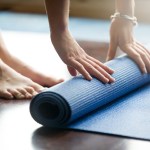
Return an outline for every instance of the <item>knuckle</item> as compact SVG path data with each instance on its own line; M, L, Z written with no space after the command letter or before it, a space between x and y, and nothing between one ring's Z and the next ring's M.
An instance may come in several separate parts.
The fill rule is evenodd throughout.
M78 57L77 56L76 61L77 61L79 62L83 59Z
M81 64L77 64L76 67L78 69L83 69L83 66Z
M144 59L145 58L147 57L145 53L141 53L141 55Z
M142 57L138 54L134 54L134 56L138 59L140 59Z
M93 66L92 65L88 65L88 69L92 70L93 68Z
M142 69L145 69L145 64L142 62L140 62L139 65Z
M122 47L124 50L125 51L129 51L131 46L133 45L129 44L124 44L126 45L122 45Z
M96 65L93 65L94 68L98 70L99 68L100 70L100 67Z
M102 64L102 67L106 69L108 69L108 67L106 65Z
M65 61L66 62L72 62L73 58L74 57L67 57Z

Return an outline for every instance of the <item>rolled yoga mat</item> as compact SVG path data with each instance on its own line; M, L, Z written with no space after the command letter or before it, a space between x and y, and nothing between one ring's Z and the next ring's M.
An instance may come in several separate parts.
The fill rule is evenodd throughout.
M123 136L146 139L150 139L150 84L150 74L142 74L137 65L127 56L122 56L106 63L105 64L116 71L112 76L117 80L111 84L104 84L95 78L91 81L87 81L81 76L75 77L63 83L59 84L44 91L35 96L31 102L30 107L30 112L35 121L45 126L52 127L75 129L96 132L119 135Z

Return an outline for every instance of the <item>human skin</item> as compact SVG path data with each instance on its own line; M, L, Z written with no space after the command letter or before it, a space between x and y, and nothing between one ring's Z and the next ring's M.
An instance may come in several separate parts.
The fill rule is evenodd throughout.
M40 91L43 90L43 87L38 84L34 82L30 79L20 74L14 70L2 61L2 59L0 59L0 96L1 98L10 99L30 99Z
M36 70L27 64L23 62L23 61L16 57L15 56L14 54L10 53L3 39L1 33L0 36L0 57L4 63L5 63L10 67L22 75L28 78L29 78L35 82L43 86L50 87L63 81L63 79L58 79L54 77L47 75L44 74Z
M99 61L85 53L85 51L80 47L76 41L72 36L68 29L69 8L69 0L45 0L46 8L48 16L50 28L51 30L51 40L58 54L64 63L66 64L71 75L76 76L78 72L82 74L87 80L91 80L93 76L105 83L111 83L115 81L115 80L111 75L114 71Z
M0 97L7 99L30 99L39 92L44 89L42 86L46 86L49 87L59 83L63 81L64 80L60 79L59 80L53 77L43 74L40 72L34 69L22 61L18 58L15 57L15 55L11 54L8 50L2 38L1 33L0 35Z
M128 54L128 56L134 60L138 65L142 72L143 73L150 73L150 51L149 51L140 43L136 40L133 34L133 30L134 26L132 22L129 20L121 18L116 18L112 19L110 30L110 43L107 57L107 61L113 59L115 56L117 48L118 47L123 51ZM127 15L131 17L134 17L134 13L135 1L133 0L116 0L116 12L118 12L124 15Z
M71 75L75 76L77 75L77 71L83 75L87 80L91 80L93 76L97 78L105 83L111 82L110 83L116 80L110 76L114 71L109 68L99 61L93 58L87 54L85 52L78 44L72 36L68 29L69 7L69 0L45 0L46 8L48 16L51 33L51 39L54 46L58 54L65 64L66 64ZM117 18L112 20L110 30L110 44L107 56L107 60L114 59L117 47L119 47L133 59L138 65L143 73L150 72L150 56L149 52L143 45L136 41L133 35L133 25L131 21ZM135 6L134 0L116 0L116 11L129 16L134 16L134 4Z
M69 0L45 0L49 22L51 30L51 39L54 46L57 52L61 58L66 64L71 75L77 75L77 71L83 75L88 81L92 79L91 75L97 78L105 83L110 83L116 80L110 76L114 71L106 66L102 63L88 55L85 52L78 44L75 40L70 33L68 29L69 7ZM58 80L52 77L47 76L35 70L14 56L15 55L10 54L0 34L0 96L7 99L11 99L16 98L16 99L31 98L41 90L44 88L40 85L52 86L59 83L63 81L62 79ZM115 57L117 46L126 53L138 64L140 68L143 73L150 73L150 52L143 45L136 41L133 35L133 23L127 19L119 18L114 18L111 23L110 32L110 43L108 52L107 56L107 60L111 60ZM134 0L116 0L116 12L133 17L134 15L134 7L135 5Z

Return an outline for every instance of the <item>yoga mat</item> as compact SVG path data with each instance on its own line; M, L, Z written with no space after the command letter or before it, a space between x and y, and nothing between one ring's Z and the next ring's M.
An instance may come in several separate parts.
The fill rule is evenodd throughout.
M113 76L116 80L116 82L109 84L104 84L95 78L91 81L87 81L81 76L75 77L63 83L57 85L46 90L35 96L31 102L30 107L30 112L35 121L45 126L52 127L65 128L82 130L87 131L96 132L119 135L123 136L146 139L150 139L150 83L150 74L142 74L139 69L137 65L127 56L122 56L106 63L105 64L115 70Z

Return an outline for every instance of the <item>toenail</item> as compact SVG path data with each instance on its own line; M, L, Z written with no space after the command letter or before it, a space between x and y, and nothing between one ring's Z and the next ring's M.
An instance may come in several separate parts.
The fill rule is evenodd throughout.
M25 98L32 98L32 95L27 93L25 96L27 97Z
M10 95L10 99L13 99L15 97L12 95Z
M24 97L24 95L20 94L18 94L14 96L18 99L23 99Z
M38 94L38 92L34 91L32 94L32 96L34 96Z

